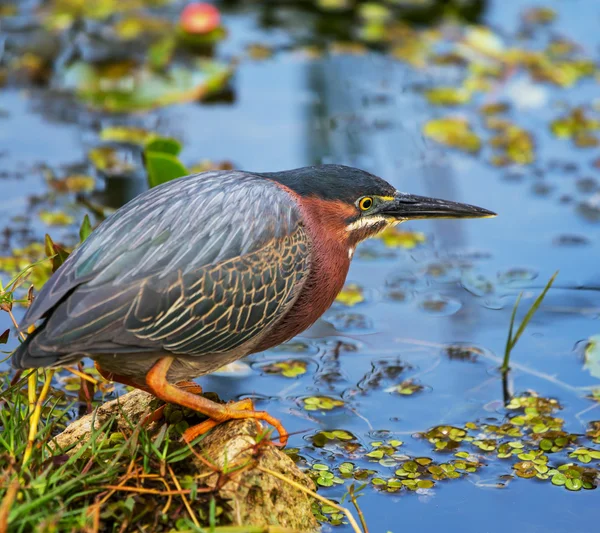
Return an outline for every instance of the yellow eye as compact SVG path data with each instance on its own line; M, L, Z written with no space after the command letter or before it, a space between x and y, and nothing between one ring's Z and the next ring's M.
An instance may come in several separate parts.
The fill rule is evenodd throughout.
M373 199L370 197L363 197L359 202L359 208L363 211L369 210L373 205Z

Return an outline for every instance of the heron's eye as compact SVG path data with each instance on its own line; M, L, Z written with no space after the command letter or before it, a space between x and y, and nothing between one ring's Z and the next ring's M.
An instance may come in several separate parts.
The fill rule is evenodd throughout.
M360 199L359 203L359 207L362 211L366 211L370 209L373 205L373 199L370 197L364 197Z

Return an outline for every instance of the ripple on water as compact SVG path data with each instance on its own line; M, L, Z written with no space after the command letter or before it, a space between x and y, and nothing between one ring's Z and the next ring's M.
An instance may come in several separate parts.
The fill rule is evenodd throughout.
M505 285L509 285L522 284L533 280L537 278L539 274L536 270L528 268L516 267L502 271L497 274L498 283Z
M425 297L419 301L419 308L428 314L440 316L448 316L454 314L460 310L462 306L462 301L437 293L425 295Z
M557 246L573 247L586 246L591 243L590 239L583 235L573 234L563 234L556 236L553 240L553 244Z

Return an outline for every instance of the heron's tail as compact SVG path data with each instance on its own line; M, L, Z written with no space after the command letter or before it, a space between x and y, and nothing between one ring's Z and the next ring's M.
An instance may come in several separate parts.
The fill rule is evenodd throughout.
M45 350L39 344L35 342L35 338L43 328L43 325L27 336L25 340L16 349L13 353L11 359L11 364L14 369L22 369L48 367L56 365L59 361L62 354L51 351Z

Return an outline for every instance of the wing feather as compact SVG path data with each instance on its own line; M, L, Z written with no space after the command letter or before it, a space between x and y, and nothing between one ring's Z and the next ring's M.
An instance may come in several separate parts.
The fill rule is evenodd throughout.
M255 338L284 314L294 302L310 268L310 240L301 222L301 215L295 202L276 184L260 176L241 172L210 172L179 179L144 193L119 210L91 234L49 281L26 314L23 324L24 329L45 316L45 321L27 345L27 356L45 358L54 352L59 358L75 352L96 353L119 353L164 350L175 353L196 354L223 352L234 349Z

